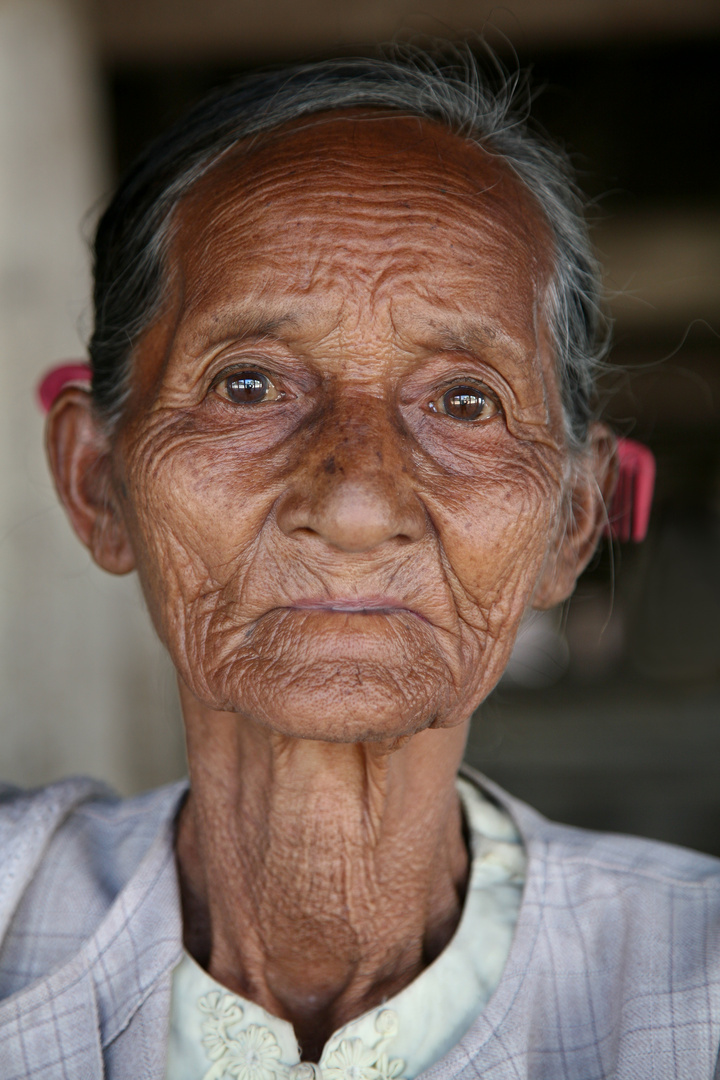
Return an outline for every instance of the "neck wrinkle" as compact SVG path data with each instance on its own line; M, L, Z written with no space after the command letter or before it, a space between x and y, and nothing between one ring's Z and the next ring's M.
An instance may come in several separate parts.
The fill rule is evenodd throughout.
M459 922L469 866L455 781L467 727L425 731L393 745L325 743L282 737L244 717L208 710L181 686L187 728L191 791L180 818L176 843L187 950L219 983L292 1023L307 1060L317 1060L331 1032L403 989L444 949Z

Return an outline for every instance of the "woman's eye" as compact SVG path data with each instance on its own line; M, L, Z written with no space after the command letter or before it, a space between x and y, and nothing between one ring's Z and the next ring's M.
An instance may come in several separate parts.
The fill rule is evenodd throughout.
M469 385L457 385L449 389L431 403L431 408L437 412L459 420L472 422L490 419L499 413L500 407L493 397L488 393L476 387Z
M221 379L216 388L219 393L229 401L235 404L256 404L276 400L281 396L280 392L266 375L257 371L247 370L232 373Z

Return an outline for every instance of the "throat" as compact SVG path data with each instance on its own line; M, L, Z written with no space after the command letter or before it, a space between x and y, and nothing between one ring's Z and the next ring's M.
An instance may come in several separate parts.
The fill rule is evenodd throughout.
M234 755L236 771L211 785L203 772L197 783L191 763L191 793L179 819L177 849L186 949L217 982L292 1024L305 1060L318 1062L327 1041L338 1028L399 993L446 947L460 920L467 879L468 857L455 781L455 754L438 782L438 769L421 768L414 740L443 733L426 732L395 752L382 755L376 747L291 741Z

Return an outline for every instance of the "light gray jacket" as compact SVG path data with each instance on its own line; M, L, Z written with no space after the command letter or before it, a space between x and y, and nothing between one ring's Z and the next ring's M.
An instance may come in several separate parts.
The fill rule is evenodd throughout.
M426 1080L712 1080L716 1074L720 1033L720 860L654 842L589 832L553 824L469 770L466 774L509 810L524 837L529 857L527 882L512 948L499 987L470 1031L450 1053L423 1075ZM132 800L121 800L91 781L72 780L32 793L0 789L0 1080L163 1080L172 969L182 955L181 917L172 843L174 820L186 788L182 783Z

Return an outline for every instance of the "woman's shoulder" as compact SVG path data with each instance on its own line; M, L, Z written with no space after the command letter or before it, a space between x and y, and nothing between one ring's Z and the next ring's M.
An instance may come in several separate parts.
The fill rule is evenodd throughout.
M647 882L647 887L654 889L665 886L672 890L691 890L699 888L717 892L720 903L720 858L667 842L630 835L600 832L544 821L531 835L534 846L543 845L545 861L564 865L569 873L576 873L580 868L601 878L634 881L638 888Z
M661 842L555 824L476 773L474 781L512 817L525 846L528 860L524 891L513 941L500 984L482 1016L464 1038L461 1049L477 1074L492 1071L493 1064L543 1060L542 1076L715 1076L720 1025L720 859Z
M0 999L7 997L68 958L91 935L139 867L155 840L170 843L169 825L174 819L187 787L181 782L131 798L121 798L100 782L77 777L34 790L24 790L6 785L0 785Z
M122 798L102 783L86 778L71 778L36 789L28 790L5 784L0 785L0 926L13 896L47 859L81 867L95 861L112 859L112 873L122 876L124 866L135 864L160 827L176 814L186 788L185 782L173 784L130 798Z
M633 881L639 889L646 883L648 888L656 890L663 886L676 890L700 888L717 892L720 904L720 858L662 841L629 835L597 831L551 821L477 771L464 767L461 774L475 783L507 812L515 824L530 857L534 862L562 873L563 878L611 883L614 879L621 888Z

